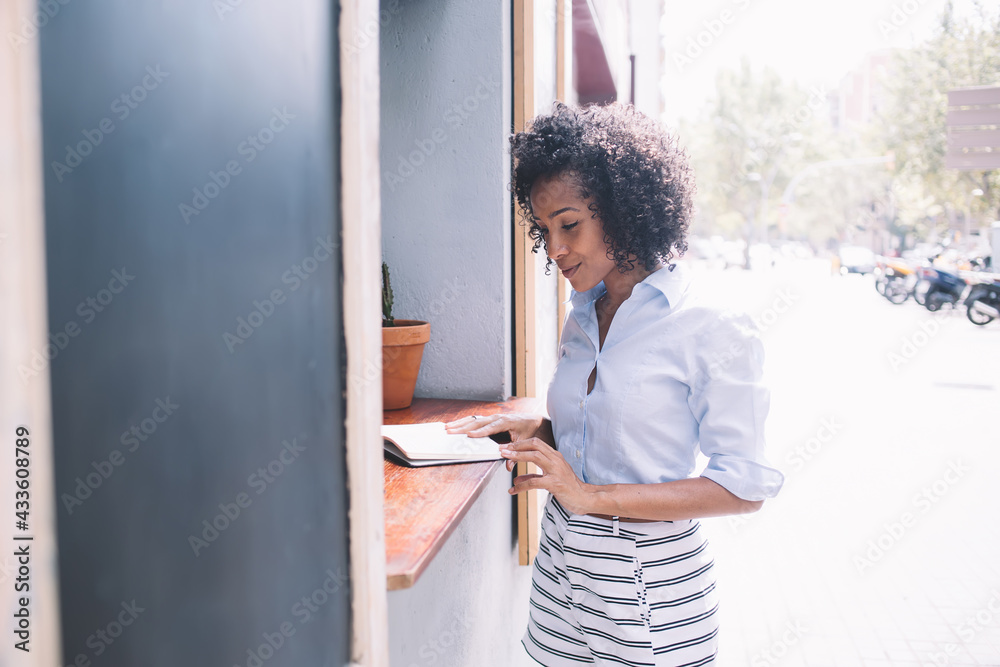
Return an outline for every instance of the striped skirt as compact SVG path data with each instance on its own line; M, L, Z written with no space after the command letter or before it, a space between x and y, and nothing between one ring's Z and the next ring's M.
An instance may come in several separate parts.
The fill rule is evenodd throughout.
M534 563L528 628L521 642L531 657L549 667L579 664L688 667L714 665L717 648L718 621L713 562L697 521L638 523L619 522L583 515L570 515L551 495L545 507L539 551Z

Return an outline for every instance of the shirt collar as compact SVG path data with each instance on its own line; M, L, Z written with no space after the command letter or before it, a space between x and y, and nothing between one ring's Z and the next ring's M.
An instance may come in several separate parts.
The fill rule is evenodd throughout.
M680 264L675 264L672 272L667 265L652 273L635 287L645 285L662 293L667 300L670 307L675 307L687 290L690 278L687 269ZM603 281L593 288L584 292L577 292L573 290L569 300L575 308L581 308L590 304L606 292Z

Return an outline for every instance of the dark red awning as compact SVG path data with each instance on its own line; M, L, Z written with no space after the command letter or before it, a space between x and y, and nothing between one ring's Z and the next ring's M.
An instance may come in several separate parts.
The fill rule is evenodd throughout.
M588 0L573 0L573 38L574 60L574 80L580 104L605 104L618 100L618 92L615 85L601 36L599 24L594 14L592 6Z

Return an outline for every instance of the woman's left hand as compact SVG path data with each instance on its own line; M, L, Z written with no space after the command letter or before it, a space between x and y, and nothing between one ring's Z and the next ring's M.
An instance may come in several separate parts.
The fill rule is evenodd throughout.
M553 495L566 510L574 514L584 514L594 511L592 507L593 486L582 482L576 475L561 453L538 438L533 438L499 446L500 454L509 461L534 463L541 469L542 474L518 475L513 481L513 485L508 492L512 495L533 489L544 489Z

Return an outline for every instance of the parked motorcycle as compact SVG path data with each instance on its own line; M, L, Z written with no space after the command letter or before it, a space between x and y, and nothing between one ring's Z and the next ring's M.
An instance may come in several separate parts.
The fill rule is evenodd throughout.
M903 261L894 259L887 259L879 265L876 276L876 289L892 303L897 305L906 301L909 297L916 282L916 277L913 269Z
M886 259L878 256L873 272L875 289L879 294L884 296L884 288L887 281L886 273L887 265Z
M886 267L886 282L883 294L889 302L898 305L909 299L917 282L917 275L910 266L901 262L891 262Z
M1000 316L1000 279L994 278L990 283L980 283L973 286L965 302L967 309L967 317L974 324L982 326L990 322Z
M923 267L923 278L928 284L926 291L923 296L925 308L932 312L938 311L945 304L953 306L961 300L968 287L966 280L960 276L937 268Z
M916 302L922 306L926 306L926 295L930 288L932 281L936 276L936 271L931 265L927 264L916 268L914 272L914 277L915 283L911 289L911 295Z

